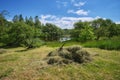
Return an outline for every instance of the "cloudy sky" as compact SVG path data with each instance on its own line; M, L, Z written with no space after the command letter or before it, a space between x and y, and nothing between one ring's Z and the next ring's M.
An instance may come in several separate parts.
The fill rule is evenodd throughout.
M119 23L120 23L120 8L119 10L120 4L120 0L0 0L0 11L5 10L7 10L8 11L10 16L7 17L8 20L11 20L15 14L21 14L25 17L26 16L34 16L38 15L41 22L44 23L51 23L55 24L60 27L63 28L73 28L74 21L75 22L76 22L80 20L85 21L91 21L98 18L108 18L113 20L114 22Z

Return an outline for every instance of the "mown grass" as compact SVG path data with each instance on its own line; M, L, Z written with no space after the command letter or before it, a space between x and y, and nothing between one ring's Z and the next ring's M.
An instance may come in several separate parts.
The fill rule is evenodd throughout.
M46 56L51 51L55 50L57 48L55 47L50 47L44 46L42 47L29 50L26 51L24 48L17 48L5 49L8 51L0 55L0 80L120 80L120 51L111 50L113 51L111 51L98 49L96 48L86 48L87 52L88 50L93 58L93 59L90 63L80 64L75 63L67 65L48 65L45 60ZM71 43L67 45L71 45L73 43Z

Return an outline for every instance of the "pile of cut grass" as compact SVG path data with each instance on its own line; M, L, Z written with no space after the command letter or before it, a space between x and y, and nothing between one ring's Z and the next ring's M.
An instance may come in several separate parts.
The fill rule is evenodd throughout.
M90 61L91 61L91 59L90 55L88 51L84 50L79 46L70 46L70 47L59 49L56 50L49 53L47 57L48 57L48 62L47 60L48 64L69 64L75 62L80 63L84 63Z

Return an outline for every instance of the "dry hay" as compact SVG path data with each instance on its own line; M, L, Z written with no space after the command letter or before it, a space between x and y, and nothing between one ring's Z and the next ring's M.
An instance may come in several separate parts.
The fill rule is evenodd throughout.
M51 52L47 55L47 63L50 64L65 64L74 63L72 62L81 63L79 64L91 61L91 57L88 51L87 51L83 49L79 46L70 46L72 47L63 48L60 50L58 49Z

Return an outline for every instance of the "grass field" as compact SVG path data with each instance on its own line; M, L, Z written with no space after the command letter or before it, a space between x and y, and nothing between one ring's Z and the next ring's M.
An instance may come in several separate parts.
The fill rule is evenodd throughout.
M67 65L48 65L44 59L49 52L54 50L57 48L53 45L55 47L51 47L43 46L42 47L29 50L25 50L25 49L21 47L17 48L13 48L5 49L6 51L0 54L0 80L120 80L120 51L119 51L111 50L113 51L104 50L96 48L84 48L88 51L89 51L93 59L90 63L79 64L75 63Z

